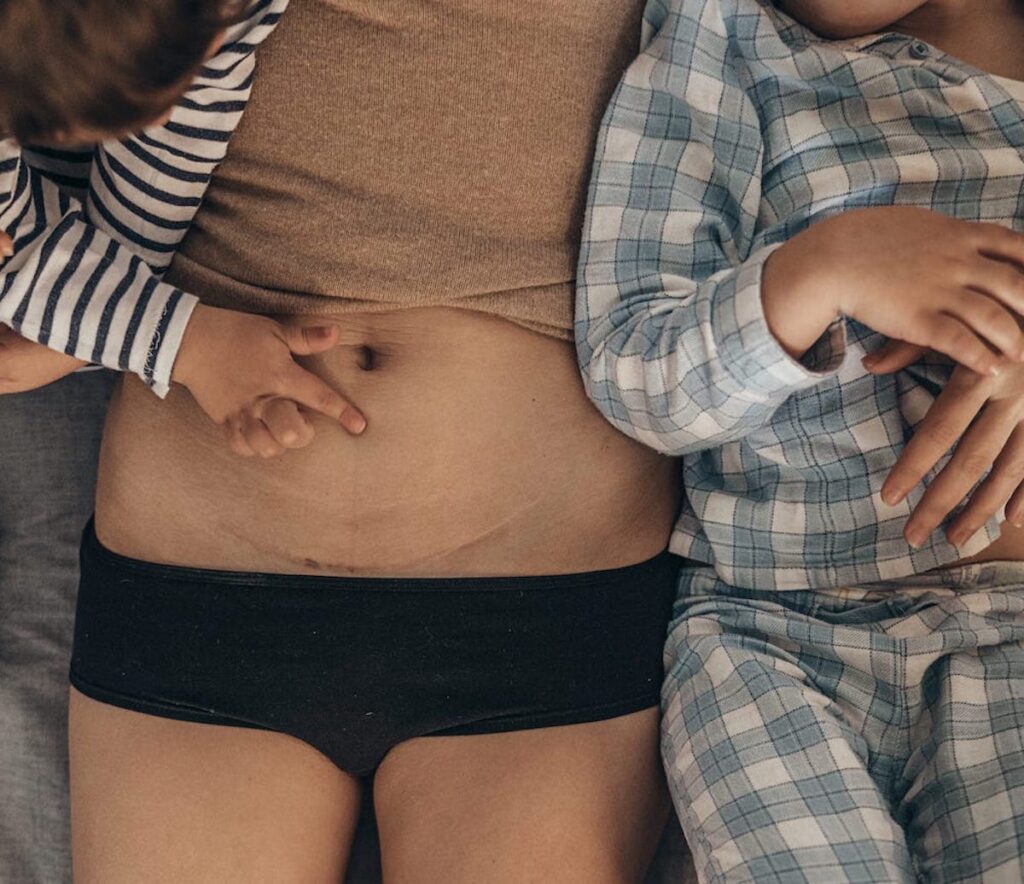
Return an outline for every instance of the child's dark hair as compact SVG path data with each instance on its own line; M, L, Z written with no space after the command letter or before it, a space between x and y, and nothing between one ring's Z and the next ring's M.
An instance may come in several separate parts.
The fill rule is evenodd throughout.
M244 0L19 0L0 0L0 137L13 137L22 144L50 140L78 125L114 134L143 125L162 115L176 96L171 91L200 67L210 46L224 28L240 19L248 3Z

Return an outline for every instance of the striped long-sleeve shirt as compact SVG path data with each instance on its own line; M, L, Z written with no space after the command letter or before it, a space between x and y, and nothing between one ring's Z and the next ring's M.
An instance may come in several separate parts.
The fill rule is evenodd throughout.
M844 41L824 40L783 14L768 0L651 0L646 11L647 43L614 94L599 136L579 270L576 335L584 381L594 402L618 428L665 453L682 456L686 502L672 538L673 551L714 567L725 583L759 590L802 589L875 582L925 571L979 551L999 535L995 518L967 544L956 548L938 531L919 549L912 549L901 533L925 486L894 508L881 501L881 485L951 373L948 363L922 363L883 378L867 374L859 359L882 344L879 335L855 321L840 318L803 360L790 359L767 327L761 301L761 269L774 248L820 218L862 206L917 206L967 220L1024 228L1024 84L1001 80L905 34L881 33Z
M231 29L218 53L207 61L165 124L119 142L106 143L89 150L20 149L12 140L0 142L0 226L14 241L15 255L0 268L0 321L27 338L86 361L139 375L161 396L168 392L174 360L197 297L160 281L199 206L249 98L255 67L255 50L275 27L289 0L255 0L246 18Z

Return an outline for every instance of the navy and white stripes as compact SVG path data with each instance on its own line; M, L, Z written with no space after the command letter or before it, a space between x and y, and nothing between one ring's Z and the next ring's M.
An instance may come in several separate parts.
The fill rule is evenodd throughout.
M220 51L208 61L166 124L120 142L107 143L89 151L26 148L23 152L10 141L0 142L0 226L14 238L15 254L0 270L0 321L24 336L87 361L139 375L161 396L168 392L173 362L197 298L160 281L193 219L251 93L257 47L274 29L289 0L256 0L245 20L230 30Z

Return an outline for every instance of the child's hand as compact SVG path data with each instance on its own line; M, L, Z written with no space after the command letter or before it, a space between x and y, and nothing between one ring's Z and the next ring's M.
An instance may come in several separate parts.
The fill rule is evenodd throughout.
M336 326L308 327L286 326L265 317L198 305L190 319L173 370L173 379L187 387L206 414L225 429L233 449L243 456L274 457L286 449L304 447L313 439L313 429L302 410L319 412L339 422L349 433L360 434L367 424L360 412L318 377L298 365L292 355L310 355L331 349L337 342Z
M5 259L12 257L14 253L13 242L8 234L0 230L0 266L7 260Z
M6 326L0 325L0 394L25 392L44 386L69 374L87 363L22 337Z
M926 210L899 206L854 210L823 220L792 238L770 256L764 268L762 296L769 327L787 350L797 356L808 349L836 315L843 314L886 336L938 351L980 374L992 374L1003 355L1003 363L1024 361L1024 335L1016 318L1024 315L1024 236L998 225L957 220Z
M987 470L991 471L947 529L948 540L958 546L967 542L1005 503L1007 520L1018 527L1024 525L1024 366L1004 361L997 376L979 374L958 366L892 469L882 488L882 499L891 506L900 502L953 446L957 446L953 457L930 484L908 521L904 533L911 546L920 546L956 506L960 505ZM924 356L924 349L895 341L864 362L872 373L888 373L906 367Z

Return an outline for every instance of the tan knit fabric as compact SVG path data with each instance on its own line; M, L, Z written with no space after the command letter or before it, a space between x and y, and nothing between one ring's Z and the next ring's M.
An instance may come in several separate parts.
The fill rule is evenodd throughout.
M600 117L622 71L638 50L643 0L293 0L278 29L259 51L255 93L168 279L213 305L266 313L337 313L446 305L494 314L550 335L571 337L572 289L590 163Z

